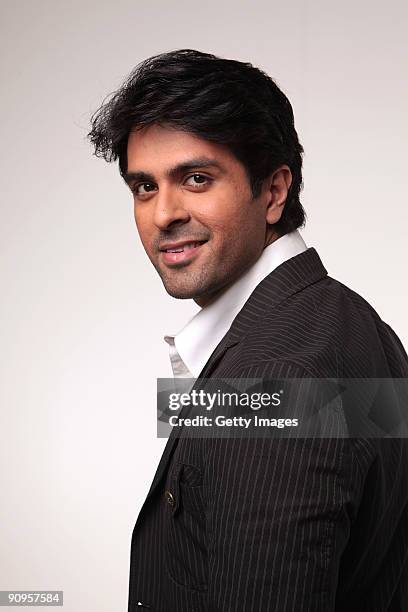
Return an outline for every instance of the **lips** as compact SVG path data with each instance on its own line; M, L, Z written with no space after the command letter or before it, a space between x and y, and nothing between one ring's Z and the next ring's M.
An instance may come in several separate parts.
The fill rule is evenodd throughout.
M193 248L199 246L207 241L204 240L198 240L193 241L193 240L189 241L185 240L186 241L181 241L170 243L165 243L160 246L160 251L167 252L179 252Z
M164 262L169 265L182 263L184 264L190 261L198 252L206 241L181 241L177 243L165 243L160 248Z

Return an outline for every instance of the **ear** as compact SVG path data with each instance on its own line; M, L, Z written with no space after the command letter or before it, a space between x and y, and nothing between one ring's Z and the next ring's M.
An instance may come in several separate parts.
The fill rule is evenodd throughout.
M290 169L287 165L282 165L273 172L265 181L265 188L267 191L267 197L266 220L268 224L273 225L279 221L283 212L289 189L292 183L292 175Z

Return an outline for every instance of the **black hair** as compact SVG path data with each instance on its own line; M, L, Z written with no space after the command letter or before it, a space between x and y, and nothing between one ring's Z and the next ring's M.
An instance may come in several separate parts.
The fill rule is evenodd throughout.
M171 126L215 143L225 145L245 167L254 197L258 196L263 180L282 164L288 164L292 174L292 182L281 219L275 226L281 236L305 224L305 212L299 199L299 194L302 187L302 158L303 150L295 130L293 110L287 97L267 74L248 63L217 57L211 54L189 49L181 49L148 58L136 67L122 86L105 101L92 117L92 128L88 136L94 146L95 154L110 162L119 160L119 169L123 176L127 171L127 143L130 132L154 124Z

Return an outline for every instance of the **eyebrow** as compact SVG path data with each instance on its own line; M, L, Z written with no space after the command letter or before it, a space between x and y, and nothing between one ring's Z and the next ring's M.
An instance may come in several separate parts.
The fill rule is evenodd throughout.
M200 157L198 158L194 158L178 164L166 171L166 176L169 178L174 178L186 172L196 169L201 169L210 167L214 167L223 172L224 169L217 160L205 157ZM134 171L132 172L128 172L123 175L124 180L128 184L134 181L147 182L155 182L155 178L152 174L142 171Z

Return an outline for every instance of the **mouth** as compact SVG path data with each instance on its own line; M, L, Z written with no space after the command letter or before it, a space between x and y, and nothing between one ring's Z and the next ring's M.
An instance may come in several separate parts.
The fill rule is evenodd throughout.
M203 240L201 241L193 241L187 242L187 241L176 243L169 243L162 246L160 250L163 261L168 265L183 264L190 262L198 253L202 247L207 241Z

